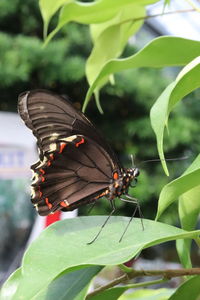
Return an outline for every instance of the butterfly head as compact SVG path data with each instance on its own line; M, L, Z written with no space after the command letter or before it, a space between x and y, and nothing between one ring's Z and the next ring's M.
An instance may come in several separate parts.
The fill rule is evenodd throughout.
M131 177L129 178L134 179L139 176L140 172L138 168L134 167L130 168L129 167L126 171L126 176Z

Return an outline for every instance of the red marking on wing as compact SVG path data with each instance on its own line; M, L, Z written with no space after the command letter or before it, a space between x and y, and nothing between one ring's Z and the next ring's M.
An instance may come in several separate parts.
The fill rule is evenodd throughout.
M61 203L60 201L60 206L64 207L68 207L69 205L65 202L67 201L62 201Z
M81 140L82 141L80 141L75 144L77 148L78 146L79 148L79 145L84 143L85 141L83 137Z
M43 176L41 176L41 181L44 182L45 181L45 177Z
M116 171L113 175L113 179L116 180L120 177L119 176L117 172Z
M52 208L52 204L50 203L48 198L45 198L46 205L47 205L50 210Z
M43 197L42 196L42 193L40 189L40 185L38 188L39 192L39 198Z
M38 170L43 174L45 174L45 171L41 168Z
M52 154L50 154L49 157L51 160L54 160L54 155Z
M52 164L51 161L48 161L47 164L48 167Z
M60 146L59 153L63 153L61 152L63 151L67 144L65 143L61 143Z

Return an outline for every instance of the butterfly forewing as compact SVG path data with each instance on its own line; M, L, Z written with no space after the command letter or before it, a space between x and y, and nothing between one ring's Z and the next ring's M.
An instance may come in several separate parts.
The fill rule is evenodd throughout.
M108 152L111 159L119 164L117 158L110 147L105 141L93 125L82 113L75 109L69 101L62 97L45 90L36 90L22 93L19 97L18 108L21 117L25 123L33 132L37 139L37 143L40 150L40 155L50 150L49 146L53 141L57 141L63 138L79 134L80 135L85 135L99 144Z
M58 210L72 210L85 203L93 202L104 195L108 194L108 188L115 171L121 169L115 156L110 148L89 120L81 113L74 108L70 102L61 97L45 91L41 90L39 91L25 92L19 96L19 103L18 107L20 115L24 122L33 132L37 139L37 143L40 151L40 160L31 167L34 173L32 185L32 201L40 215L47 215Z

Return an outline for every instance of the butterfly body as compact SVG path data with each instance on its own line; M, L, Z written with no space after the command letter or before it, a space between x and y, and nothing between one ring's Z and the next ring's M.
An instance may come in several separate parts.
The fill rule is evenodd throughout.
M109 201L128 193L129 186L139 174L138 168L124 169L111 149L90 121L81 113L74 108L70 102L59 96L43 90L37 90L23 93L19 97L18 109L21 117L24 121L26 125L30 128L37 139L37 143L39 150L39 161L30 167L33 172L31 201L40 215L47 215L58 210L70 211L75 209L81 205L94 202L103 196L107 197Z

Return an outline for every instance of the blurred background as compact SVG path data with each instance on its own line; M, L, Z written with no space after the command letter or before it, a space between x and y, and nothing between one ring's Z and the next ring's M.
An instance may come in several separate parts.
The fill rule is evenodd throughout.
M43 26L37 0L15 0L9 1L1 0L0 5L0 151L0 279L2 283L10 272L18 265L31 231L36 215L30 201L29 187L31 176L29 166L37 160L37 153L35 140L31 133L22 122L17 114L17 99L19 94L26 90L44 88L68 96L77 108L81 109L88 86L85 76L85 62L90 53L92 45L87 26L71 24L60 31L54 39L46 48L42 48L43 43L42 38ZM116 82L114 86L108 85L104 87L101 93L101 102L104 114L99 114L94 101L89 104L86 114L101 131L118 155L124 167L130 167L132 163L129 155L134 154L135 164L141 171L136 188L130 190L130 194L139 199L144 217L153 219L156 213L157 203L160 191L166 183L181 175L199 152L199 142L200 138L199 123L200 108L199 104L200 92L196 91L184 99L171 114L169 125L170 135L165 137L165 153L167 158L181 157L188 156L186 160L169 162L170 178L166 177L159 163L151 162L143 165L142 161L157 158L156 140L150 124L149 115L149 110L166 85L173 80L180 69L176 68L154 69L141 68L124 72L115 76ZM149 20L135 37L131 39L123 55L125 57L134 53L149 41L158 36L166 34L182 36L187 38L200 39L200 25L197 20L194 13L180 14L177 22L177 16L169 16L156 18ZM175 225L179 224L174 203L163 216L161 220ZM107 200L103 199L97 203L91 214L109 214L110 206ZM117 201L117 214L128 216L132 214L134 208L129 204ZM149 8L149 14L155 14L162 9L163 1ZM181 9L179 1L173 1L170 10ZM89 207L82 207L79 211L79 215L87 214ZM56 21L56 17L51 22L52 27ZM176 24L176 26L168 26L168 24Z

